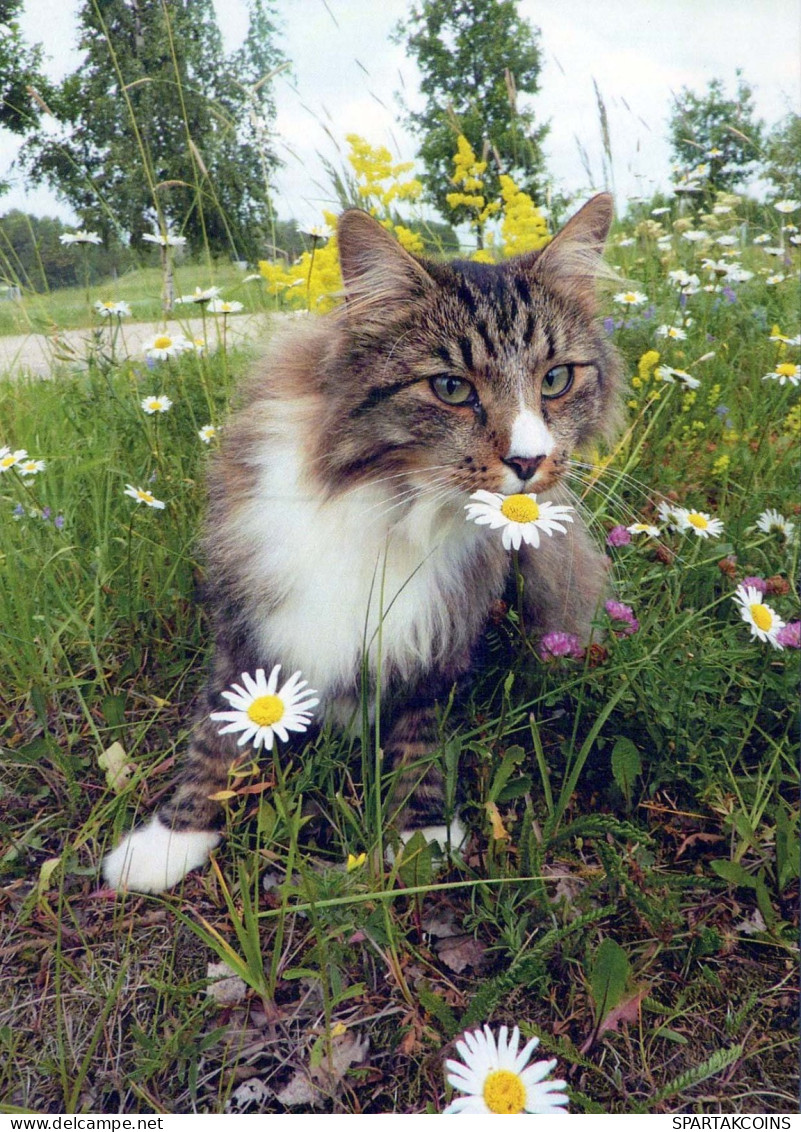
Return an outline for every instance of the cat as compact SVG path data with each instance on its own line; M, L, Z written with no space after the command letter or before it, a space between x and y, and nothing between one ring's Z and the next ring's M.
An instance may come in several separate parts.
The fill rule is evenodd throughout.
M378 222L360 209L343 212L337 231L345 300L331 314L296 322L275 338L228 425L210 475L210 499L204 546L215 651L190 742L172 797L146 825L133 831L106 857L102 870L109 886L150 892L166 890L204 862L220 837L221 805L211 797L228 786L229 768L242 751L209 715L229 707L220 693L259 668L301 672L322 701L316 715L346 727L358 714L365 641L374 696L379 622L382 733L385 769L396 772L388 813L402 840L419 827L429 840L457 842L465 835L457 816L446 829L441 769L430 755L437 743L436 706L469 671L476 644L510 577L511 560L497 532L465 520L465 505L476 490L508 494L530 493L567 503L563 481L574 451L613 435L619 424L621 394L620 363L597 319L596 285L612 215L612 197L602 193L589 201L544 248L495 265L469 261L437 262L408 254ZM566 532L519 549L527 621L539 634L560 629L588 640L593 617L608 587L607 562L576 515Z

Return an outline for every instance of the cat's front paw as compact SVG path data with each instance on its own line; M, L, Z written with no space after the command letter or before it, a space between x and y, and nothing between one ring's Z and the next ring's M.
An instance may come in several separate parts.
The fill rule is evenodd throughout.
M187 873L205 863L211 850L219 843L220 835L212 830L182 831L168 829L156 816L145 826L137 829L126 835L118 846L105 857L102 867L103 877L109 886L119 891L128 889L145 893L158 893L171 888L183 879Z
M467 840L468 830L458 817L454 817L449 824L442 824L401 830L398 836L402 847L406 845L416 833L420 832L428 844L437 844L443 853L459 850ZM386 859L390 865L394 863L396 855L391 846L387 846L385 853Z

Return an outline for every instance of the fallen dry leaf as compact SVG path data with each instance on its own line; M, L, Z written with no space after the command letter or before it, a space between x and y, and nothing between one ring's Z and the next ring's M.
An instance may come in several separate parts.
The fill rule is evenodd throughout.
M220 1006L228 1007L237 1005L244 1000L247 988L245 982L224 962L209 962L207 966L207 979L212 980L206 988L206 994L213 999Z
M127 784L136 769L135 765L128 760L125 750L120 742L115 741L98 756L98 766L104 771L107 785L116 793L120 793Z
M644 987L638 990L609 1011L598 1027L598 1036L607 1031L617 1032L620 1023L624 1022L634 1024L638 1019L642 1000L646 996L648 988Z
M468 934L462 934L443 939L435 948L437 955L448 968L458 974L470 967L477 969L483 960L486 949L484 945Z
M320 1065L314 1068L297 1070L291 1079L277 1095L277 1100L286 1107L302 1105L322 1106L325 1100L334 1093L350 1066L364 1060L369 1048L369 1039L354 1032L349 1031L333 1038L331 1042L331 1060L325 1057Z

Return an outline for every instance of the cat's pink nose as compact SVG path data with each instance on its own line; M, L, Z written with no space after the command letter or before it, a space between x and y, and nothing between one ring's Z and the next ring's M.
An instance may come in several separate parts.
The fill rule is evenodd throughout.
M502 462L513 470L520 480L524 482L531 478L545 457L542 454L534 457L526 457L512 456L505 458Z

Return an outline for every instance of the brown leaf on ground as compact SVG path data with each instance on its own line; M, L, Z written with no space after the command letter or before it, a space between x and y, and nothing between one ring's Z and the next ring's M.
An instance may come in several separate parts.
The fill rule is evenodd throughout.
M638 1020L642 1001L648 991L648 987L642 987L609 1011L598 1027L598 1036L608 1031L617 1032L620 1024L624 1022L633 1024Z
M335 1092L350 1066L363 1060L369 1048L369 1038L363 1038L355 1032L348 1031L334 1037L331 1042L331 1059L324 1057L321 1065L308 1069L303 1068L296 1071L291 1079L277 1095L277 1100L287 1107L305 1105L319 1107Z
M220 1007L229 1007L238 1005L245 999L247 988L245 983L225 962L209 962L207 966L207 978L211 980L206 990L207 995L212 998Z
M477 970L483 961L486 949L484 945L468 934L462 934L443 939L435 948L437 955L448 968L456 973L460 973L469 967Z
M676 850L675 859L678 860L686 850L698 843L710 844L724 840L723 836L718 834L699 832L686 836L682 842Z

